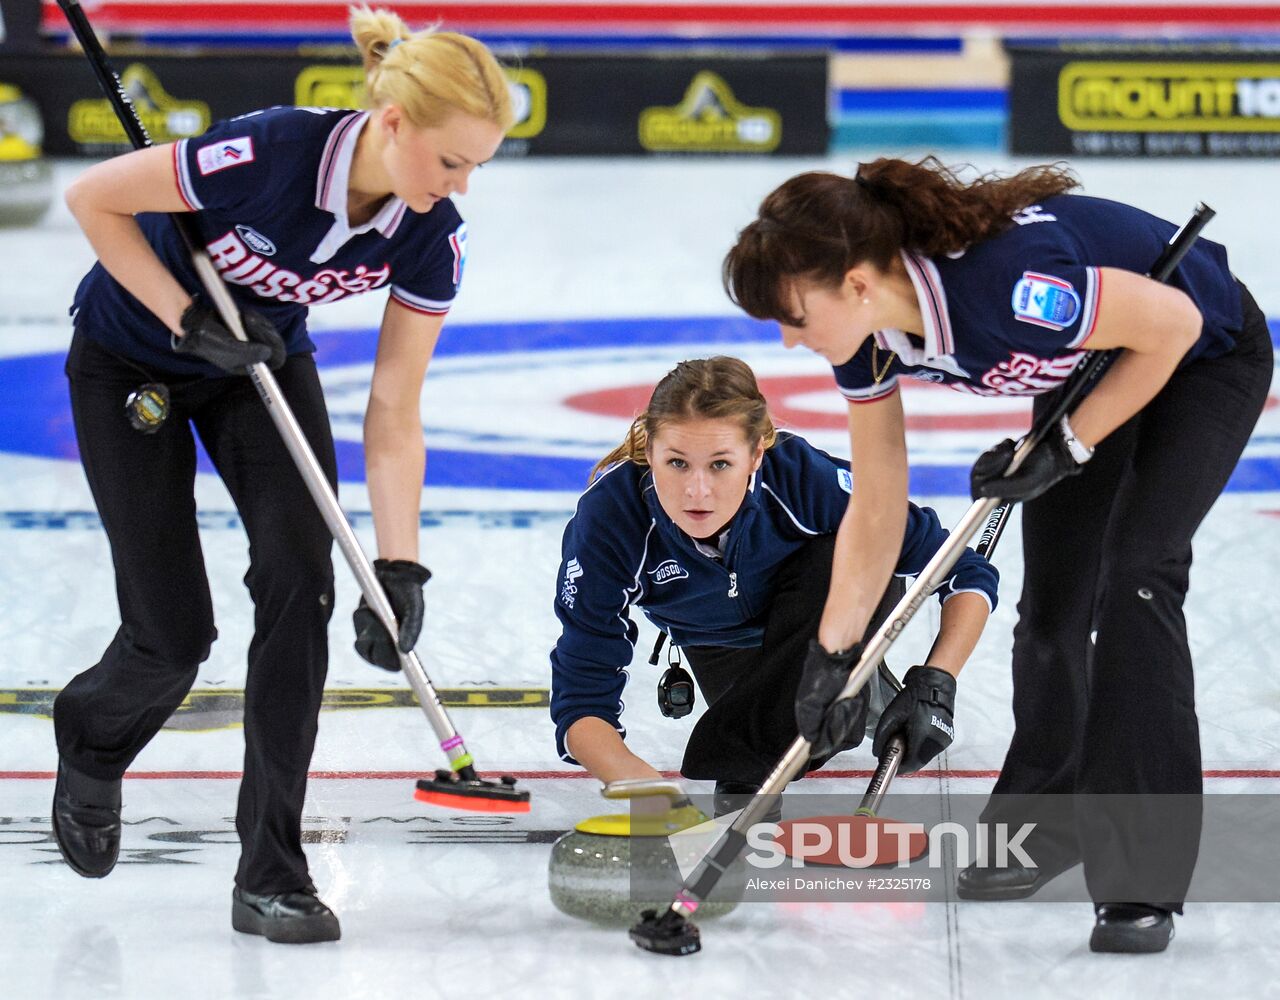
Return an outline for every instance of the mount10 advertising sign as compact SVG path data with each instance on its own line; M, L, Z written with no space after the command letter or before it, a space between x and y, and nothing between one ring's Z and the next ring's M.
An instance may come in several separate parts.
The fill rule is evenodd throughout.
M747 55L672 56L638 55L529 57L506 71L518 118L500 152L504 156L570 155L822 155L828 148L826 55L774 53L765 58ZM362 107L363 75L352 51L351 57L268 53L218 53L184 56L156 53L112 57L115 68L154 141L161 143L197 135L213 122L274 105ZM129 149L112 109L102 95L84 57L73 54L13 54L0 63L0 83L20 87L40 108L45 130L45 152L54 155L103 155Z
M1087 155L1155 157L1280 156L1280 52L1251 52L1196 50L1076 50L1011 47L1010 147L1013 154L1038 156Z

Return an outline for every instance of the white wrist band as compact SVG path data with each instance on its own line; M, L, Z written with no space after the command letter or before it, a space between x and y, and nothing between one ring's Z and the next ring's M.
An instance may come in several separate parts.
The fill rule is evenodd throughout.
M1077 438L1066 417L1064 415L1059 422L1059 428L1068 451L1077 464L1084 464L1094 455L1094 448L1087 446Z

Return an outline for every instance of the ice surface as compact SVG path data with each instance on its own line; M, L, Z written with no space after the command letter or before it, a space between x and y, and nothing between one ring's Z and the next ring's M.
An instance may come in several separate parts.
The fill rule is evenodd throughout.
M227 915L236 848L231 819L242 736L225 718L160 733L125 784L124 860L107 881L81 880L58 861L47 821L55 758L50 720L37 714L0 713L0 942L6 998L603 996L1040 997L1276 995L1271 968L1280 915L1277 905L1209 904L1190 906L1167 955L1137 959L1089 954L1087 904L753 904L703 928L705 952L679 961L641 953L621 934L578 923L552 909L545 890L548 837L589 815L614 810L555 754L545 708L459 708L451 711L483 769L522 772L534 795L534 812L514 819L448 813L413 802L408 777L440 763L422 713L407 707L337 710L324 713L308 803L308 848L316 884L344 921L340 944L290 949L232 933ZM732 315L718 283L719 259L769 188L802 168L851 169L852 156L823 161L502 161L486 167L461 205L472 233L466 285L446 335L461 338L474 323ZM434 571L421 655L441 688L545 687L560 532L576 498L572 490L487 489L480 485L427 488L423 508L442 513L423 529L423 555ZM0 707L60 686L95 660L117 626L110 561L76 462L0 451ZM1210 777L1210 791L1274 792L1280 766L1275 601L1280 561L1280 496L1238 491L1221 500L1200 531L1189 610L1206 769L1262 772L1258 777ZM622 436L626 420L566 409L566 394L654 379L682 357L727 349L722 342L668 344L441 356L432 366L423 400L429 447L494 452L596 457ZM1280 314L1276 261L1280 215L1268 162L1078 162L1088 193L1132 201L1179 222L1203 199L1220 212L1207 234L1231 248L1233 265L1271 316ZM69 334L65 307L92 255L60 204L38 227L0 232L0 361L63 351ZM1016 518L998 556L1004 599L961 683L957 741L936 771L908 783L943 795L988 788L1012 730L1007 659L1020 575ZM251 617L242 581L247 547L220 483L202 474L197 489L220 638L195 687L202 692L241 688ZM653 703L653 671L637 657L625 713L633 747L661 768L674 770L693 719L663 720ZM787 401L820 416L802 430L824 447L842 452L841 434L819 422L831 408L822 361L759 339L735 347L764 374L815 378L812 392ZM404 685L357 660L347 635L356 587L339 568L330 692L401 689ZM339 439L357 440L369 359L323 369ZM988 431L913 434L912 453L919 461L956 462L991 442ZM315 311L313 329L323 332L373 328L383 303L373 295ZM363 541L373 544L362 482L341 487ZM901 669L924 654L930 631L920 624L890 656ZM942 413L1003 406L954 395L911 399ZM1274 455L1280 438L1274 409L1264 420L1249 455ZM951 524L966 506L959 496L923 497ZM859 793L865 778L808 780L812 789ZM842 757L836 767L862 771L873 765L866 747ZM32 386L11 381L2 389L18 407ZM982 170L1011 164L984 152L971 157ZM654 632L645 625L638 648L647 654ZM66 416L46 400L51 422ZM61 183L80 168L62 164Z

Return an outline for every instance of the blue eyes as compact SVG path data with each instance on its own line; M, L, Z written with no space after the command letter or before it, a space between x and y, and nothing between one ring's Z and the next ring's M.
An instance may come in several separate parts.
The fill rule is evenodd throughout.
M688 464L685 460L677 458L670 458L667 463L672 468L682 471L688 468ZM716 460L711 463L711 468L716 471L723 471L732 465L728 460Z

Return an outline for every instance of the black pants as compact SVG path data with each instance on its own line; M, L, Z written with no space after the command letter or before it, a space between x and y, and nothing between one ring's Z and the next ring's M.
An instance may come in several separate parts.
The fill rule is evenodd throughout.
M55 700L54 715L58 751L72 768L99 779L118 779L185 697L216 636L210 594L196 523L194 427L234 500L248 534L250 566L245 581L255 607L255 631L248 655L244 721L246 752L236 820L242 849L236 884L266 894L311 886L301 842L301 813L327 665L327 627L333 604L331 536L248 377L171 379L172 413L157 433L145 436L127 424L124 398L145 379L139 371L77 334L67 361L72 408L82 463L111 547L122 625L98 663L73 679ZM326 409L312 356L291 356L275 376L331 484L336 486L336 461Z
M798 734L794 713L795 697L809 641L815 637L828 593L835 536L821 536L809 542L781 564L761 646L746 648L690 646L683 649L708 707L695 726L685 750L681 771L686 778L761 784ZM868 628L868 635L881 624L905 591L903 580L893 578ZM811 762L811 770L824 764L825 760Z
M1044 867L1063 867L1081 859L1094 900L1160 902L1179 910L1198 855L1202 775L1192 667L1183 612L1192 557L1192 536L1223 489L1261 412L1272 377L1273 351L1264 317L1244 288L1245 327L1233 352L1217 359L1193 362L1175 374L1149 405L1101 443L1084 469L1022 508L1025 573L1012 659L1014 735L995 790L996 795L1084 794L1065 818L1043 824L1027 841ZM993 798L983 818L998 823L1027 805ZM1165 886L1163 895L1134 898L1134 886ZM1118 793L1159 795L1141 803L1116 797Z

